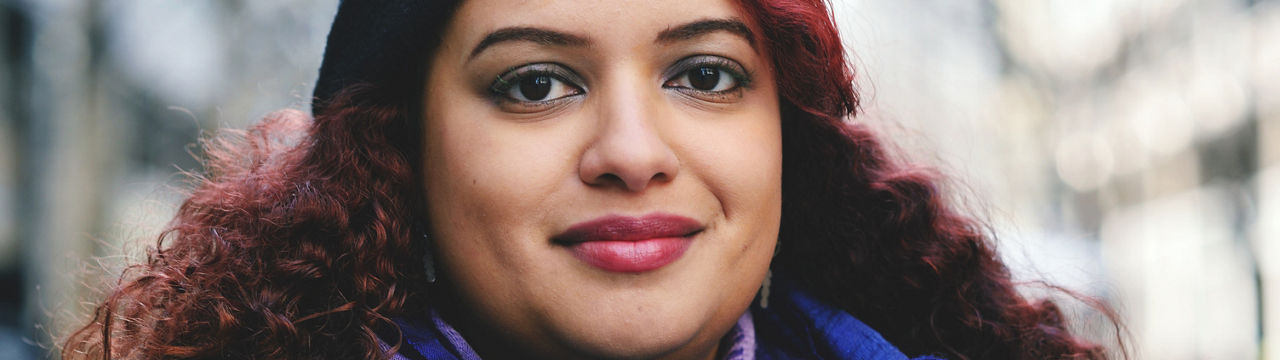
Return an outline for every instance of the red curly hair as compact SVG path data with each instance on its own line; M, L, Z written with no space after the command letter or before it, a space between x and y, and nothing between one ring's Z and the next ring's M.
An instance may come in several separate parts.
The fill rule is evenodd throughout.
M427 302L418 226L410 219L421 219L419 115L422 83L394 82L349 87L318 105L314 121L299 111L278 112L238 137L223 136L207 142L207 176L197 179L194 189L143 264L131 266L97 309L91 322L70 336L61 352L64 359L270 358L274 359L385 358L400 345L398 328L389 320ZM774 65L782 107L784 168L781 250L771 265L815 295L863 320L908 355L933 354L958 359L1106 358L1105 349L1069 333L1060 309L1050 301L1032 301L1020 296L981 224L948 205L933 174L894 159L867 124L845 121L857 112L859 98L830 12L822 0L742 0L743 9L758 24Z

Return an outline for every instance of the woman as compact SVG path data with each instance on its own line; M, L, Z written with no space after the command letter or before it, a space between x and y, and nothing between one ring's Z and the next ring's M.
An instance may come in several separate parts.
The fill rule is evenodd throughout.
M1055 304L1021 298L978 223L948 208L931 177L894 160L864 124L843 121L858 108L851 75L827 8L818 0L570 1L343 1L332 28L315 94L314 123L295 112L281 112L249 132L241 145L222 143L210 149L210 176L200 182L147 262L132 269L62 352L65 358L754 358L1103 358L1103 349L1070 335Z

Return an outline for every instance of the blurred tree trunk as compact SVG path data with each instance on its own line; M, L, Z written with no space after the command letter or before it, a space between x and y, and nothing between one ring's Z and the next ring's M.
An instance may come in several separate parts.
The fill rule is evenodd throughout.
M25 68L30 79L23 90L26 112L25 121L26 140L19 152L21 206L19 212L25 277L24 324L45 323L33 329L27 325L28 337L41 344L50 344L63 334L66 325L47 320L84 320L73 316L80 312L77 278L93 253L95 236L99 231L106 190L113 186L107 173L119 156L112 143L112 126L100 112L102 93L98 88L101 45L95 35L97 2L73 1L27 2L32 19L31 30L32 44Z

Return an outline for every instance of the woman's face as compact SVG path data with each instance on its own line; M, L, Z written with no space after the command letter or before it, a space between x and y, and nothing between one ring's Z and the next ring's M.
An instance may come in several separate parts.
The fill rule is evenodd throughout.
M550 357L660 357L705 358L713 355L719 341L753 300L770 261L780 223L782 159L779 108L773 74L754 25L729 0L585 1L470 0L458 9L431 64L424 98L426 188L436 254L445 286L462 311L450 318L483 356L535 355Z

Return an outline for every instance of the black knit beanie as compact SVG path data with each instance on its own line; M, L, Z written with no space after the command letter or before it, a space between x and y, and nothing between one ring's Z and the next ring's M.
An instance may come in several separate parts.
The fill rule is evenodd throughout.
M425 74L428 53L439 44L442 30L459 1L453 0L342 0L328 36L323 58L313 94L312 111L316 113L341 90L356 84L370 85L378 101L393 102L409 100L420 93Z

